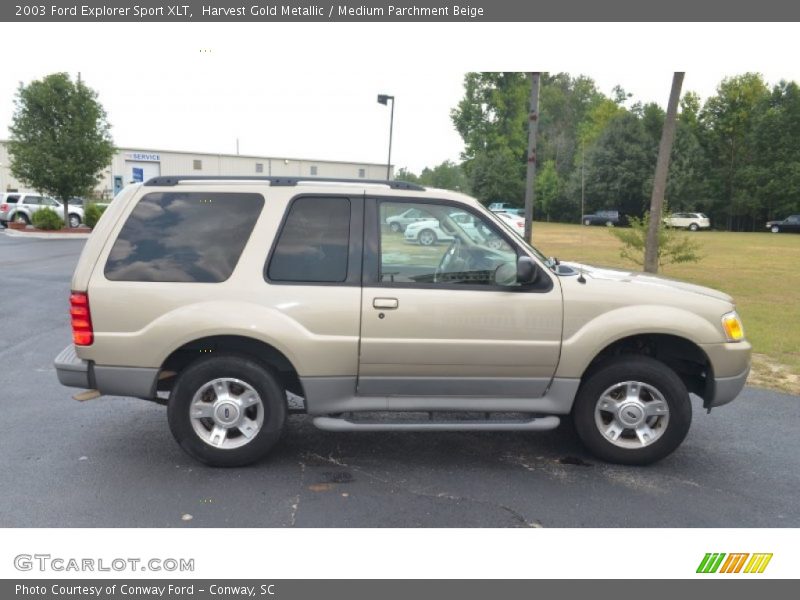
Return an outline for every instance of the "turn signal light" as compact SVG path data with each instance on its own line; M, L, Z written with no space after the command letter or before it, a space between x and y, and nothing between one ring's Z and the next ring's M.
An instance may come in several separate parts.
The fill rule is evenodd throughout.
M89 308L88 295L84 292L73 292L70 296L70 313L74 344L80 346L87 346L93 344L93 330Z
M736 311L723 315L722 320L722 325L728 341L734 342L744 340L744 332L742 323Z

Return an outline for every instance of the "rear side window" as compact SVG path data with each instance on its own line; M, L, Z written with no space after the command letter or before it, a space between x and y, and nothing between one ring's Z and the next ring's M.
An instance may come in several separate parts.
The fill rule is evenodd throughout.
M5 202L10 203L17 203L19 199L19 196L13 195L9 195L5 200Z
M167 193L150 193L141 199L128 218L112 248L105 266L105 277L114 281L218 283L230 278L264 204L263 195L253 193Z
M333 282L344 282L347 276L350 233L350 221L351 209L350 200L345 198L302 197L292 203L268 265L267 276L271 281L324 283Z

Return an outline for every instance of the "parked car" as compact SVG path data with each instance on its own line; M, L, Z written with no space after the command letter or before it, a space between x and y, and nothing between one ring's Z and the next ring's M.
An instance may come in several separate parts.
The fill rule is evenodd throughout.
M766 228L773 233L789 232L800 233L800 215L792 215L781 221L770 221L766 223Z
M616 210L601 210L591 214L583 215L582 222L585 226L598 225L603 225L611 227L626 224L624 217Z
M63 218L63 204L52 198L32 193L5 193L0 204L0 221L4 226L10 221L20 221L30 225L34 213L42 208L50 208ZM77 227L83 222L83 207L70 205L68 215L70 227Z
M407 226L417 222L431 219L431 215L424 214L421 210L414 208L405 211L400 214L386 218L386 223L392 232L399 233L405 231Z
M441 226L440 221L434 218L414 222L407 226L404 235L405 242L417 243L426 247L440 242L450 242L455 239L456 231L452 229L446 229ZM450 220L461 229L475 241L484 240L479 232L472 216L463 212L453 212L448 215Z
M707 410L731 402L746 384L751 350L731 297L721 292L647 274L574 265L547 258L508 229L497 216L467 195L400 182L351 182L264 177L261 181L219 177L210 187L208 178L169 176L126 187L111 204L85 244L72 279L69 301L73 341L55 358L55 371L62 384L86 390L75 398L82 400L108 395L140 398L167 404L166 419L177 442L191 457L213 466L239 466L261 459L280 439L289 409L307 413L316 427L329 431L539 431L556 429L561 419L571 419L582 443L601 460L626 464L649 464L676 450L689 430L692 412L691 391ZM382 231L388 215L397 214L415 207L434 218L453 240L422 253ZM105 430L121 411L103 411L92 426ZM453 214L467 214L478 237L473 238ZM501 243L490 247L485 230Z
M69 203L70 207L74 206L79 207L85 210L86 206L89 204L93 204L99 207L107 208L110 202L101 201L97 201L89 199L88 200L82 197L73 197L69 199Z
M666 226L677 228L685 228L691 231L696 231L700 229L708 229L711 225L710 220L704 213L696 213L683 212L679 213L674 213L663 219Z
M507 202L494 202L496 203L491 203L488 207L490 211L495 212L505 212L516 215L524 216L524 208L516 207L511 204Z
M508 224L517 235L524 236L525 228L525 219L518 215L505 212L496 212L496 215Z

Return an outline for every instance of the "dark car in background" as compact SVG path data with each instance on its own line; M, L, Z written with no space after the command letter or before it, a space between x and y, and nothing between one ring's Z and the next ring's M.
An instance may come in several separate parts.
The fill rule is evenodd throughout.
M616 210L599 210L592 214L584 215L582 218L582 222L585 226L598 225L602 225L610 227L627 225L627 219Z
M779 233L783 232L794 233L800 233L800 215L792 215L781 221L768 221L766 224L766 228L773 233Z

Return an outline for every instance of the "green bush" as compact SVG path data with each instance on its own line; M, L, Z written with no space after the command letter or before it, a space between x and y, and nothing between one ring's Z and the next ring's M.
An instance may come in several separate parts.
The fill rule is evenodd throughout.
M696 241L695 236L688 236L666 226L662 220L658 229L658 266L662 267L667 264L678 263L698 262L703 258L701 245ZM644 265L645 244L650 220L650 215L648 211L642 219L630 217L630 229L615 228L609 229L610 233L620 241L623 245L620 251L620 257L631 261L640 266ZM664 218L668 217L670 213L664 212Z
M107 207L105 206L99 206L96 204L91 203L86 206L84 213L84 224L89 228L93 229Z
M34 212L31 219L33 224L37 229L46 230L58 230L64 227L64 222L60 216L52 209L45 207Z

